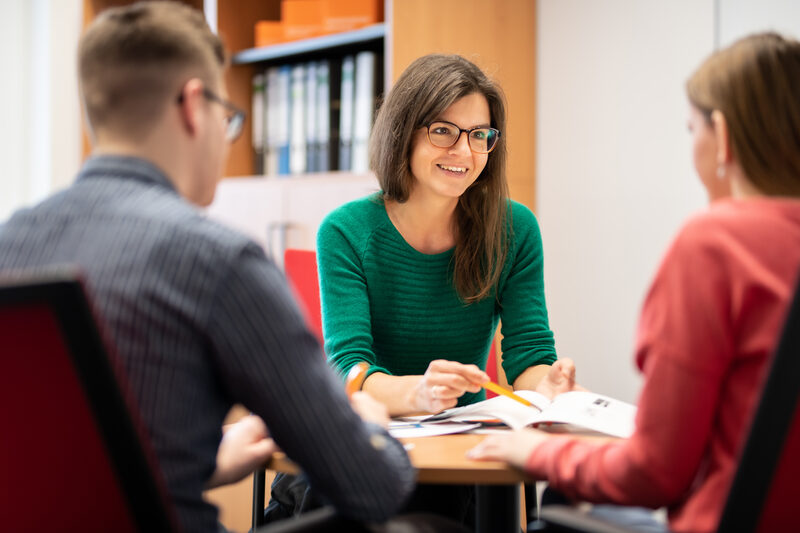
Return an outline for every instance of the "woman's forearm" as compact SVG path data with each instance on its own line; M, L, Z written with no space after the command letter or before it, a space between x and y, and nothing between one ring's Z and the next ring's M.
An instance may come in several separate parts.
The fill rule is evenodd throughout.
M537 365L526 368L516 379L513 384L513 388L516 390L535 390L541 381L548 373L551 367L550 365Z
M416 389L423 376L419 375L395 376L375 372L365 380L362 389L387 407L390 416L401 416L419 412L423 410L415 404Z

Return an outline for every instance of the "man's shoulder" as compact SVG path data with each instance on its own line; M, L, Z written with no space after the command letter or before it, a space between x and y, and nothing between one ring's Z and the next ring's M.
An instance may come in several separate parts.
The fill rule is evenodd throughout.
M252 244L257 246L248 236L211 218L200 208L192 204L180 196L171 192L166 192L158 187L147 187L132 191L129 196L120 198L119 203L104 214L109 217L119 216L119 221L124 224L126 220L156 230L162 239L178 242L193 243L200 246L210 246L226 249L239 249Z
M210 218L199 208L188 202L176 193L160 186L128 180L96 178L77 182L68 188L50 197L34 207L22 210L8 221L13 224L22 225L40 224L44 227L75 224L87 228L95 237L113 233L120 241L149 242L162 248L174 245L185 253L187 248L194 248L199 254L212 251L226 255L236 253L247 246L259 246L247 236Z

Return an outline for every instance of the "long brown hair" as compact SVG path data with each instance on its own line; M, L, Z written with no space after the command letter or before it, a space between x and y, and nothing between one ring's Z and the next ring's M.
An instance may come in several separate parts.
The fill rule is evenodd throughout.
M690 103L709 116L713 110L719 110L725 117L729 131L731 148L747 179L764 194L776 196L800 196L800 42L769 32L748 36L710 56L687 81L686 89Z
M506 177L505 103L502 90L473 63L458 55L431 54L416 59L401 75L378 112L370 141L371 167L375 172L382 189L384 198L402 203L408 199L414 180L410 167L413 137L416 130L434 120L459 98L476 93L482 94L488 102L492 126L502 132L494 149L488 156L487 163L477 180L459 199L455 214L455 240L453 284L462 300L470 304L489 296L496 285L503 269L508 249L508 191Z

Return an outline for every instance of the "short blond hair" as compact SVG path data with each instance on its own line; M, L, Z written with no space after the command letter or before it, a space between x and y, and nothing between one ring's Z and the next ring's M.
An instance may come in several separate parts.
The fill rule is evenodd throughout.
M149 1L103 11L90 25L80 40L78 54L79 81L89 127L94 131L105 129L123 134L133 139L144 135L160 116L166 106L177 98L181 87L188 79L196 77L212 88L218 84L226 61L224 48L219 38L211 32L201 12L178 2L164 1Z

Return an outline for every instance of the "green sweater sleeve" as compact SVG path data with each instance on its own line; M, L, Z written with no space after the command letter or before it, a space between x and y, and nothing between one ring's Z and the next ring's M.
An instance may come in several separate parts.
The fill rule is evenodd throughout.
M504 269L505 275L500 284L498 297L501 317L503 367L509 383L513 383L526 368L539 364L552 364L556 359L553 334L549 327L544 291L543 272L543 254L541 236L536 218L528 208L516 202L510 202L511 207L513 231L507 264Z
M361 209L352 210L347 205L330 214L322 223L317 234L317 257L320 285L322 322L326 353L330 364L343 378L355 363L363 361L370 365L369 374L380 372L391 374L388 370L376 365L376 357L372 348L373 342L367 282L362 262L362 253L368 237L368 230L374 222L363 215Z

